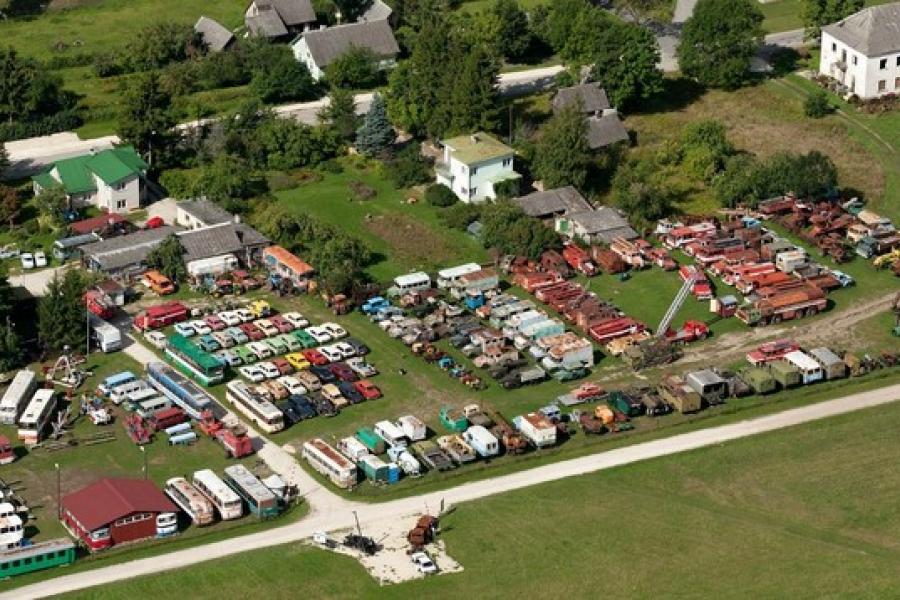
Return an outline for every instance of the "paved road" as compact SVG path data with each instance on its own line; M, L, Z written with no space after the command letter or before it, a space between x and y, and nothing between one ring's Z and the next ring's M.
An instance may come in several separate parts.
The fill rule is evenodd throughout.
M737 439L882 405L900 400L900 384L722 426L708 428L552 464L507 475L466 484L441 491L383 503L365 504L346 501L325 490L316 490L310 501L315 511L308 517L298 522L269 530L175 552L51 579L0 594L0 599L18 600L45 597L145 575L159 576L162 571L179 568L248 551L306 539L318 531L332 531L349 528L353 523L352 511L356 511L365 530L377 533L380 524L420 514L428 508L433 511L443 501L449 506L560 479L599 471L673 454L721 444Z

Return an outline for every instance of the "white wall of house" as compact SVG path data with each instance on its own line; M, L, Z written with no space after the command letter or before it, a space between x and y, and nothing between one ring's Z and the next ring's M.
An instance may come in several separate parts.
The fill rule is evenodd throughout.
M445 148L445 158L444 165L449 167L451 179L438 172L437 182L447 186L464 202L481 202L489 199L494 200L496 196L492 182L497 176L514 174L512 154L507 157L494 159L471 166L455 159L449 149Z
M300 37L292 43L292 49L295 59L300 62L304 63L307 67L314 80L319 81L324 75L324 71L317 65L310 52L306 40L302 37Z
M868 57L824 31L821 38L820 74L833 78L847 87L849 91L863 98L874 98L890 93L900 93L900 53L889 54L880 56ZM841 68L842 62L846 69Z
M94 179L97 190L96 204L99 208L104 209L111 213L121 213L136 209L140 207L141 194L139 177L132 177L112 186L108 185L95 175Z

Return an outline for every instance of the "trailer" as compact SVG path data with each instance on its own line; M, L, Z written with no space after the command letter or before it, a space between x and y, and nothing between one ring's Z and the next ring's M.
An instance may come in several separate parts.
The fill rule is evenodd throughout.
M826 308L827 302L823 290L815 286L801 282L800 286L795 289L779 292L739 307L736 313L737 318L748 325L765 325L816 314Z
M387 443L388 447L406 447L408 441L402 428L387 420L383 420L376 423L374 427L374 432Z
M499 439L483 426L478 425L474 425L466 430L463 434L463 438L481 457L488 458L499 454Z
M543 415L539 413L526 413L528 414L518 416L513 420L513 424L536 448L541 448L555 445L557 440L557 429L555 425Z
M644 324L630 317L626 316L611 319L607 319L591 325L588 329L589 336L598 344L603 345L616 338L631 334L637 333L646 329Z
M388 483L390 478L388 464L378 457L373 455L367 455L360 458L357 464L358 468L362 471L366 478L375 484Z
M7 425L15 425L36 390L38 386L37 376L35 372L29 369L23 369L18 372L4 393L0 405L0 423Z
M411 446L411 450L421 458L428 468L438 471L452 470L456 466L447 454L437 446L437 444L431 441L424 440L415 443Z
M397 425L401 429L406 437L413 442L424 440L427 435L427 427L423 421L412 415L405 415L398 418Z
M467 419L461 410L449 407L441 407L439 414L439 419L442 424L448 431L460 433L466 430L469 424Z
M450 456L457 463L462 464L474 461L477 457L477 453L464 439L460 434L452 435L439 436L436 440L438 447Z
M789 363L781 361L777 361L768 364L769 371L778 384L783 388L786 389L801 385L802 381L802 376L798 369Z
M186 321L190 313L186 306L179 302L170 302L151 307L135 316L133 320L133 327L139 331L144 331L163 328L178 322Z
M374 454L383 454L386 450L387 447L385 441L371 429L367 428L361 428L356 431L356 437L368 450Z
M824 374L826 380L832 380L846 377L847 373L847 368L845 362L836 354L826 347L818 347L810 350L808 354L822 367Z
M107 353L122 349L122 338L121 333L118 328L99 317L92 312L88 314L88 320L92 338L102 352Z

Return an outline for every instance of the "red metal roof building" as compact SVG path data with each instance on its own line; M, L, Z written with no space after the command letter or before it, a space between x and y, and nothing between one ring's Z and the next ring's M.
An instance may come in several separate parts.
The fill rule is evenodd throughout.
M62 522L72 534L79 538L92 552L116 545L174 532L171 526L165 531L159 531L156 518L166 513L177 513L177 508L151 481L143 479L119 479L105 478L66 496L61 499Z
M74 222L69 225L70 230L76 235L88 234L94 232L101 233L120 225L126 222L125 217L117 213L105 213L94 217Z

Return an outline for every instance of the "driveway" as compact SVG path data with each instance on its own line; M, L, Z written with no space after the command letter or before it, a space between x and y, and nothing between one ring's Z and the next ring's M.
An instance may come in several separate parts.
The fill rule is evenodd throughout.
M36 271L23 271L18 274L9 276L9 283L14 288L20 288L27 291L33 297L39 297L45 295L49 283L58 272L61 276L70 265L64 265L57 267L53 267Z
M116 136L109 136L82 140L75 132L63 132L46 136L6 142L5 147L9 155L10 165L5 172L5 176L12 179L26 177L38 172L54 161L81 155L94 150L101 150L110 148L121 140Z
M900 400L900 383L891 386L717 427L712 427L551 464L502 476L469 483L444 490L383 503L364 504L347 501L319 487L308 499L315 512L298 522L253 534L241 536L192 548L49 579L0 594L0 599L18 600L55 595L146 575L158 576L162 572L244 552L307 539L319 531L333 531L353 527L355 512L366 531L377 532L387 523L421 514L426 507L449 506L544 483L618 467L655 458L717 445L742 438L886 404Z

